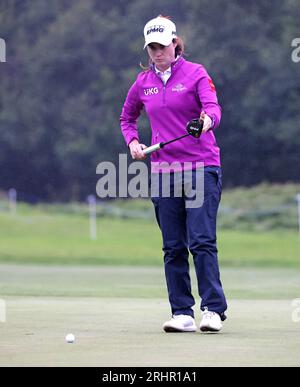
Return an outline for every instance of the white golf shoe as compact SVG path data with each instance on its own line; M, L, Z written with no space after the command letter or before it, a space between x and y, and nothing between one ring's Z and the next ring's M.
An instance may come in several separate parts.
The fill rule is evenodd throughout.
M221 319L218 313L210 311L206 308L205 309L202 313L202 319L200 323L200 331L205 332L219 332L222 328Z
M181 314L182 315L173 315L173 318L163 324L163 330L166 332L195 332L197 329L194 318L189 315L185 315Z

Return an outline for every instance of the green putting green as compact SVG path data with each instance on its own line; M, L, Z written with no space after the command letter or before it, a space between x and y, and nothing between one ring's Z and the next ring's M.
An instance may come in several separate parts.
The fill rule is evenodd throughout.
M232 269L224 268L222 277L229 303L228 318L221 333L217 334L187 333L167 334L162 331L161 325L170 315L166 294L162 269L157 267L123 267L116 266L96 267L17 265L1 264L0 269L0 296L6 305L6 322L0 323L0 366L7 366L221 366L300 366L300 322L293 321L293 315L297 317L291 301L300 295L299 269L268 269L246 268ZM198 325L200 317L199 301L194 288L196 301L195 312ZM73 344L65 343L65 335L72 332L76 338Z

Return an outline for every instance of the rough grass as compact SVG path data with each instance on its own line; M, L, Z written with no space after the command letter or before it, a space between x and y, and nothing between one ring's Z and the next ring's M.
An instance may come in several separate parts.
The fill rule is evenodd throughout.
M18 214L13 216L8 213L0 213L1 242L0 247L0 261L5 262L62 264L156 265L160 265L162 260L161 243L161 235L154 220L140 219L124 219L103 217L98 219L97 225L98 229L96 241L89 240L89 225L87 217L75 214L48 213L38 208L30 209L23 212L19 210ZM220 227L218 232L219 256L222 265L240 266L251 265L300 266L300 241L296 232L280 231L263 231L225 230Z
M2 195L0 202L0 262L63 264L157 265L162 263L161 236L155 220L151 200L119 200L107 202L99 201L97 208L97 241L91 241L89 237L88 205L81 203L28 205L19 202L16 216L10 214L7 203ZM300 185L295 184L275 185L262 184L255 187L224 190L218 218L218 241L220 262L224 266L289 266L294 267L300 265L300 238L298 234L298 219L296 195L300 190Z

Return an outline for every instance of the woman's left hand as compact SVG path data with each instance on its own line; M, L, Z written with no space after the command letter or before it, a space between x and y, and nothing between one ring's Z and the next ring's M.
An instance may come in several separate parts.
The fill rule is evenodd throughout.
M200 116L200 120L201 119L204 121L203 126L202 133L204 133L208 131L212 126L212 122L211 118L207 115L206 115L204 111L202 111Z

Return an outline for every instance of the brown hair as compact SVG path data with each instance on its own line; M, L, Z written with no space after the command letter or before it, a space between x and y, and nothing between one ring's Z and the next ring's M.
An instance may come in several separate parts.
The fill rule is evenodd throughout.
M177 42L177 45L175 49L175 57L180 56L184 54L184 43L182 38L177 36L177 38L175 38L171 41L174 43ZM149 70L149 69L153 63L151 59L149 58L148 66L143 65L140 61L140 67L145 71ZM165 18L170 20L172 19L168 16L158 15L157 17Z
M184 43L181 37L177 37L177 38L178 39L173 39L173 43L177 40L177 45L175 49L175 54L176 56L183 55L184 53Z

